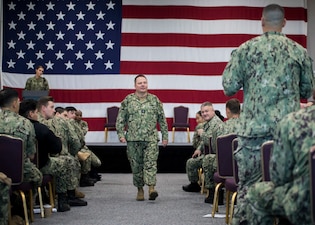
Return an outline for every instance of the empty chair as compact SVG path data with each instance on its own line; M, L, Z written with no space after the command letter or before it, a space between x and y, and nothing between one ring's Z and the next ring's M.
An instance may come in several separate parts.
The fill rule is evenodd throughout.
M190 143L190 131L189 116L188 118L189 112L189 107L179 106L174 108L174 115L172 127L172 141L174 144L175 135L175 131L177 128L182 129L186 129L187 133L187 142Z
M237 137L236 134L230 133L232 134L223 135L219 136L216 141L217 151L216 155L217 159L217 171L214 175L214 180L217 185L216 184L214 195L212 213L212 217L214 217L216 211L218 211L218 199L219 201L218 195L220 188L224 185L225 179L233 177L233 159L232 161L233 148L232 144L233 140Z
M33 211L33 200L32 189L33 187L31 183L27 182L23 182L24 154L24 144L22 139L18 138L8 135L0 134L0 170L12 179L12 183L11 190L19 193L22 199L25 219L25 225L29 225L28 213L25 195L24 192L29 192L29 196L30 200L29 200L31 220L32 221L34 220Z
M108 130L117 128L116 127L116 121L119 109L120 108L116 106L112 106L112 107L107 108L107 120L104 126L105 138L105 142L107 142L108 136Z

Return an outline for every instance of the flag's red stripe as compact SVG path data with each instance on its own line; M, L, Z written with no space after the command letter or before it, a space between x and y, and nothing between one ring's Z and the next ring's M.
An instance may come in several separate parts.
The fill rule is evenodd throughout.
M80 103L88 103L111 102L120 102L129 94L135 91L132 89L112 89L90 90L62 90L52 89L49 94L54 98L55 102ZM229 99L233 97L238 98L242 103L243 95L243 91L239 91L235 96L229 97L225 96L223 90L208 90L210 91L202 90L149 90L149 92L158 96L160 100L164 103L201 103L205 101L209 101L213 103L224 103ZM22 92L22 89L18 89L20 96Z
M231 6L229 7L204 7L182 6L172 6L168 5L164 6L145 6L131 5L123 6L122 14L123 18L158 19L187 19L210 20L235 19L243 19L260 20L262 13L262 8L260 7ZM303 8L285 8L286 18L289 20L302 20L307 21L307 10Z
M142 34L134 33L123 33L121 45L124 46L174 46L197 47L237 47L244 42L258 35L242 34L219 34L213 35L207 34L203 35L199 34L171 34L167 33L157 34L152 34L140 33ZM290 38L296 41L302 45L302 46L306 47L306 35L286 35Z
M236 34L221 34L213 35L207 34L203 35L199 34L154 34L122 33L122 40L121 45L124 46L174 46L197 47L237 47L242 43L258 35Z
M105 116L104 118L82 118L88 123L89 129L89 131L100 131L104 130L104 125L106 121L106 120ZM196 123L195 118L189 118L190 128L191 131L193 131L196 125ZM168 128L169 132L170 131L172 130L172 126L173 118L167 118Z
M134 92L134 90L113 89L111 90L51 90L50 94L54 97L56 102L86 103L109 102L120 102L129 94ZM189 90L150 90L149 92L158 96L161 101L165 103L201 103L205 101L210 101L214 103L221 103L226 102L229 98L225 96L222 90L211 90L207 91ZM235 97L239 98L241 101L243 98L243 94L241 90Z
M192 75L203 75L207 76L216 75L221 75L226 65L226 62L204 62L206 63L200 62L142 62L124 61L120 61L120 70L121 74L137 74L141 73L148 74L154 74L161 75L165 74L167 75L171 74Z

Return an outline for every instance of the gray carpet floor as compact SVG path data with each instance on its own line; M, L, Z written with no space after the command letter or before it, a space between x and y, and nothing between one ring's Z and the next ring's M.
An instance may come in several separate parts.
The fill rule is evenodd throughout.
M158 198L154 201L148 201L148 188L145 186L145 201L141 202L135 200L137 190L132 184L132 174L102 174L102 180L98 182L92 187L81 187L80 190L86 194L85 200L88 202L88 206L82 207L72 207L70 211L61 213L57 212L46 218L40 218L39 214L35 214L35 221L31 224L36 225L125 225L193 225L203 224L218 225L225 225L225 206L219 207L219 212L215 218L205 217L206 215L211 213L212 205L203 203L205 196L198 193L187 193L182 190L182 185L188 184L188 179L186 174L164 174L162 173L157 175L157 184L156 189L159 194Z

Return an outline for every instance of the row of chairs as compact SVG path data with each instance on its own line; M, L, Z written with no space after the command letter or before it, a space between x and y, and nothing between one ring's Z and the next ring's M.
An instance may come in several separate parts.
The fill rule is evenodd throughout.
M190 143L190 127L188 114L189 114L189 107L179 106L174 108L174 116L172 126L172 141L174 144L175 136L175 130L178 129L185 129L187 132L187 142ZM115 106L114 106L107 108L107 120L104 126L105 140L106 143L108 139L108 131L110 130L114 130L116 125L116 121L119 110L119 107Z
M24 164L24 144L22 139L11 136L10 135L0 134L0 171L4 173L12 179L12 183L10 191L10 196L15 192L21 196L23 205L24 216L26 225L29 225L29 223L34 221L34 213L33 209L34 207L33 194L32 190L34 189L32 182L23 182ZM37 188L39 198L41 218L45 217L44 216L44 211L42 195L42 187L49 186L49 193L50 203L53 209L54 205L53 182L53 177L50 175L43 175L42 186ZM37 165L38 163L38 155L36 152L34 163ZM26 200L25 193L27 193L29 198L28 205ZM12 210L10 205L9 212Z
M237 164L234 158L234 152L237 148L238 142L235 134L228 134L217 138L217 171L214 175L214 180L216 184L215 191L213 206L212 211L212 217L214 217L215 213L218 212L218 197L219 189L224 186L226 190L226 224L231 224L237 192L238 184L238 169ZM270 181L270 177L269 164L272 152L274 141L266 141L261 147L261 157L262 177L263 181ZM310 173L311 189L311 211L313 220L313 224L315 224L315 146L313 146L310 151L309 156Z
M215 213L218 212L218 195L220 188L225 187L226 193L226 224L231 224L231 222L234 210L234 207L237 195L238 181L238 167L236 162L234 158L234 151L237 149L238 143L236 134L229 134L227 135L219 136L217 139L217 155L216 153L217 161L217 171L214 175L214 180L216 184L212 212L212 217L214 217ZM271 152L272 151L273 141L268 141L263 144L261 148L261 158L263 178L264 181L270 181L269 168L269 164Z

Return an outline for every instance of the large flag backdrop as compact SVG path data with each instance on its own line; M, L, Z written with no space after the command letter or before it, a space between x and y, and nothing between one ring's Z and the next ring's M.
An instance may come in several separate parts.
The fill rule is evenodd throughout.
M170 130L173 116L173 107L181 105L189 106L189 114L192 131L195 125L194 117L203 101L212 101L215 107L225 116L225 101L229 99L222 91L221 75L232 50L245 41L262 33L260 22L262 9L266 4L277 3L285 7L287 22L283 32L289 37L306 47L307 23L307 13L306 0L193 0L96 0L86 1L64 0L60 1L24 0L4 0L2 10L3 20L1 24L3 32L1 51L2 67L2 86L16 88L21 92L25 85L26 79L34 75L35 65L43 65L45 69L45 76L49 82L51 94L55 99L57 106L74 106L82 111L84 119L89 123L89 131L87 135L87 142L104 142L103 128L106 116L106 108L120 103L127 94L134 92L133 80L136 74L147 74L150 92L156 94L163 103ZM117 137L112 133L109 141L117 141ZM242 100L242 90L234 96ZM185 141L184 135L180 140Z

